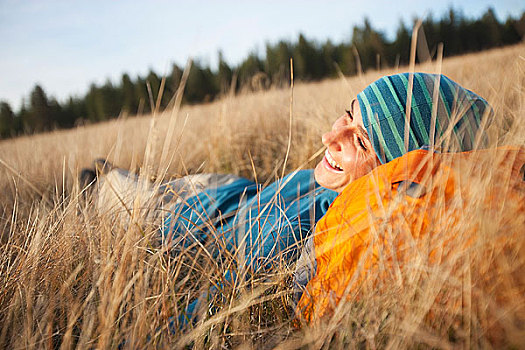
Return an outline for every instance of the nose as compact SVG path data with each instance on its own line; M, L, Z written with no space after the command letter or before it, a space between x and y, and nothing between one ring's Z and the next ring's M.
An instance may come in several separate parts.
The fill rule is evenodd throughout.
M346 147L350 146L354 131L352 126L341 126L330 131L326 133L322 136L322 142L325 146L329 147L331 152L338 152L342 151Z
M322 143L327 147L334 142L337 138L338 131L343 123L344 122L343 117L341 117L336 120L332 126L331 130L327 132L322 135Z
M325 146L330 147L335 151L339 151L341 150L341 146L339 142L337 142L338 138L338 133L337 129L334 129L322 135L322 142Z
M354 136L357 132L358 128L355 124L345 124L343 125L339 125L335 127L330 131L322 135L322 143L329 149L332 154L339 152L345 154L349 151L353 151L356 147L354 143Z

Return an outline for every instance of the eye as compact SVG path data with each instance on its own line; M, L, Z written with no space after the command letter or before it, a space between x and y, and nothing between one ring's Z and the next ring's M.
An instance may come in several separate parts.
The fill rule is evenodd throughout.
M365 151L367 151L367 149L361 137L357 137L360 147Z

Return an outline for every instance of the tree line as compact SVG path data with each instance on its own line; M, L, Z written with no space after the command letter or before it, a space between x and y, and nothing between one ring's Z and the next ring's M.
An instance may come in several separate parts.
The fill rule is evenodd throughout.
M307 39L302 33L295 42L283 41L266 44L264 53L252 52L237 66L231 67L224 59L222 53L218 52L218 67L214 70L198 61L193 62L189 71L182 102L188 104L206 102L233 91L266 89L272 86L282 86L289 83L290 72L289 61L293 57L294 67L294 79L308 81L343 75L351 76L367 70L408 64L412 32L401 20L393 40L388 40L384 33L373 28L369 20L365 19L361 25L354 26L349 40L336 44L329 40L322 43ZM169 106L183 76L183 69L174 63L168 76L160 76L151 70L146 76L133 78L124 73L118 82L108 81L102 85L92 84L85 96L73 96L62 102L48 96L40 85L36 85L24 101L19 111L15 112L6 101L0 102L0 138L7 138L22 134L40 132L57 128L70 128L80 123L101 121L116 117L122 113L135 114L149 113L154 109L150 100L159 101L161 110ZM437 20L430 14L422 23L428 51L417 56L419 62L435 56L438 43L443 43L445 57L512 44L522 41L525 35L525 12L518 18L509 17L501 23L490 7L480 18L470 19L452 8Z

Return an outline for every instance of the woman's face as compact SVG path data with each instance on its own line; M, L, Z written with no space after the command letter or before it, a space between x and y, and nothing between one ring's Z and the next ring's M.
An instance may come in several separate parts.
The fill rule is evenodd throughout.
M316 181L323 187L334 190L340 193L347 185L356 179L368 173L378 165L379 161L373 149L364 126L358 102L355 98L351 104L350 109L342 116L337 119L332 126L332 130L326 133L322 137L322 143L327 147L325 155L321 161L316 167L314 172Z

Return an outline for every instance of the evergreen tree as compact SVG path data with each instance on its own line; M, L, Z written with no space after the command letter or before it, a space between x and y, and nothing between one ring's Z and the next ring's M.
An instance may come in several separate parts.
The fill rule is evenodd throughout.
M146 80L138 76L135 85L135 95L137 99L137 114L147 113L152 111L153 106L150 106L149 98L147 88Z
M442 38L439 35L439 28L438 23L434 19L432 13L429 13L422 23L423 28L427 41L428 46L432 57L437 51L438 44L443 42ZM409 40L405 63L408 64L409 60L410 48L411 36L412 30L409 28L406 29L410 38ZM416 19L414 19L412 27L416 23Z
M175 96L180 85L182 79L183 71L180 67L173 63L171 73L167 76L165 85L166 87L165 96L168 100L168 102L172 100ZM165 105L165 107L168 107L168 104Z
M104 103L104 98L102 90L94 84L92 84L88 93L86 97L86 107L88 120L93 121L102 121L107 119L106 110Z
M299 34L298 41L293 53L294 63L294 76L299 79L304 79L308 80L315 79L319 79L323 76L324 70L322 56L318 54L318 52L313 42L308 41L303 34Z
M409 63L410 50L411 42L411 34L405 25L403 21L400 21L399 26L397 30L395 39L390 48L390 58L394 58L394 65L405 65ZM425 34L427 34L426 26L424 25L425 30Z
M259 58L257 54L252 52L241 64L238 68L238 79L241 85L241 86L250 87L252 82L252 78L257 74L263 72L263 63Z
M500 24L495 15L493 8L489 8L483 16L482 15L481 21L483 29L483 36L485 37L484 46L480 49L485 49L498 46L501 46L502 42L501 41L502 29Z
M502 28L501 36L501 40L503 45L507 45L518 42L522 39L521 36L518 31L519 26L517 25L517 21L513 20L510 16L506 21ZM525 21L525 13L523 17L524 23Z
M156 74L153 70L150 70L146 78L146 82L150 85L152 95L150 97L148 91L148 102L151 97L155 106L151 106L152 110L157 104L157 101L161 92L162 96L160 106L165 106L169 100L168 96L164 94L166 90L160 91L161 86L162 78Z
M10 106L7 102L1 101L0 104L0 138L5 138L13 136L18 131L15 128L15 115Z
M336 64L338 64L340 60L337 54L337 49L330 40L327 40L320 49L320 53L322 62L323 69L322 76L331 77L335 77L337 74Z
M356 58L352 48L354 47L350 44L339 44L335 49L336 62L342 74L347 75L356 75L357 71Z
M34 132L29 128L30 114L28 109L28 105L25 98L22 98L22 101L20 110L17 115L20 122L20 132L27 133L29 133Z
M444 43L444 52L447 56L450 55L455 55L461 53L461 37L458 30L461 17L453 10L455 9L450 8L447 15L442 18L439 23L439 35L440 41Z
M365 17L364 23L362 27L356 26L353 29L352 44L358 51L362 66L364 71L368 68L375 68L378 54L383 60L383 62L387 63L385 58L386 48L386 42L382 33L378 32L373 29L369 20Z
M185 91L185 100L192 103L199 102L207 102L212 100L218 93L218 88L216 84L216 79L209 67L202 67L200 63L197 60L192 66L189 73Z
M30 95L30 104L28 113L26 121L26 126L30 131L35 132L39 132L49 130L54 126L55 122L53 118L53 112L49 102L46 94L43 89L40 85L36 85L32 91Z
M232 71L228 64L224 60L222 51L218 51L218 62L217 81L217 85L220 93L225 94L229 91L232 83Z
M293 49L291 44L282 40L273 46L268 43L266 45L266 56L264 64L264 70L275 86L282 86L288 82L290 76L289 61L292 56L292 51Z
M525 40L525 10L522 14L520 19L515 21L514 21L513 25L521 41Z
M70 127L69 119L67 120L62 107L59 103L55 98L49 99L49 106L51 118L50 124L45 129L56 128L63 128Z
M131 114L137 113L138 104L138 100L136 96L136 91L135 86L128 74L123 74L121 80L121 85L120 87L122 95L122 109L126 111Z
M169 78L169 84L168 84L171 88L171 92L175 93L179 87L182 79L183 71L178 65L174 64L173 63L171 72Z
M85 99L82 98L70 97L63 107L62 110L62 116L61 120L64 127L72 127L78 123L78 122L83 120L87 118L87 115L85 103Z
M290 77L289 59L294 58L294 79L313 80L337 76L340 72L345 75L355 75L362 69L376 68L380 62L382 67L408 64L411 44L411 30L400 20L394 41L387 41L382 32L375 31L369 20L365 19L362 25L354 26L351 37L345 42L335 45L329 40L320 45L300 34L295 42L280 41L274 44L266 43L265 58L260 58L256 52L251 52L236 68L231 68L224 60L222 52L218 52L218 68L214 71L196 61L190 70L182 102L195 103L209 101L229 91L235 70L237 74L236 91L245 87L256 89L287 85ZM149 83L154 106L159 95L162 78L151 69L145 77L138 76L132 80L128 74L123 74L119 83L115 85L109 80L103 85L92 84L84 97L72 97L62 104L46 95L41 86L36 85L29 95L28 103L24 102L16 115L4 101L0 106L0 138L23 132L39 132L58 127L72 127L80 120L99 121L117 117L122 109L132 114L150 113L152 109L147 85ZM443 42L445 57L519 42L525 35L525 12L518 18L509 17L504 23L498 20L493 9L489 8L479 19L466 18L462 13L451 8L437 21L430 13L423 22L424 33L430 52L424 52L420 60L435 57L437 45ZM170 74L166 76L160 107L166 108L179 87L184 72L174 63Z

